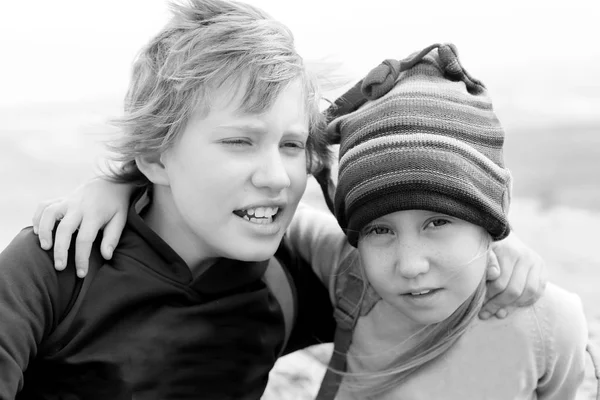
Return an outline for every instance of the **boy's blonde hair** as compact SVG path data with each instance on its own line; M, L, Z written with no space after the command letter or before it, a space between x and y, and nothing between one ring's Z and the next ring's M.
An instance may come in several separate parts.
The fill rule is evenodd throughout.
M126 98L124 116L114 122L122 129L122 137L108 146L114 153L113 159L121 163L121 167L111 170L114 180L144 185L150 183L135 165L135 157L154 153L160 154L169 148L186 125L192 113L200 110L207 115L211 107L211 96L223 83L229 83L246 94L242 97L241 112L260 113L269 109L283 89L297 78L302 81L305 97L304 105L312 132L307 143L308 171L316 170L329 156L324 140L317 134L322 131L323 119L318 107L319 93L316 81L307 71L300 56L295 50L293 36L289 29L258 8L247 4L225 0L190 0L186 3L172 4L173 18L140 52L134 64L132 77Z

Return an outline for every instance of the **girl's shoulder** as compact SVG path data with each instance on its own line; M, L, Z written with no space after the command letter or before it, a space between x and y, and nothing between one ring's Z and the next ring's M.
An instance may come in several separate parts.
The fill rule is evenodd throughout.
M530 306L538 313L544 313L550 310L552 315L558 312L568 312L577 310L583 313L583 308L581 300L578 295L552 283L548 283L541 297L537 302Z
M578 295L554 284L548 283L544 293L538 301L529 307L530 311L538 324L539 328L539 332L543 341L552 348L558 351L564 347L572 347L578 344L584 348L588 336L586 319L581 299Z
M549 282L542 295L537 302L531 305L514 309L505 319L498 319L489 321L478 321L477 325L484 330L489 331L502 327L529 337L542 346L542 351L547 351L563 345L570 345L576 342L582 342L587 336L587 325L582 303L578 295Z
M530 307L538 327L540 346L542 351L538 352L539 379L537 390L541 398L574 398L574 392L581 383L584 377L585 371L586 347L588 342L588 333L587 324L581 300L579 296L553 284L549 283L540 299Z
M587 340L587 324L581 300L577 295L553 284L548 283L544 293L536 303L525 307L515 308L505 319L474 320L470 329L466 335L466 346L477 348L479 352L485 352L490 342L497 343L499 347L494 357L505 357L510 358L516 355L523 358L527 353L531 358L532 365L537 365L538 371L545 371L548 364L558 357L584 353ZM476 343L480 343L478 347L474 347Z

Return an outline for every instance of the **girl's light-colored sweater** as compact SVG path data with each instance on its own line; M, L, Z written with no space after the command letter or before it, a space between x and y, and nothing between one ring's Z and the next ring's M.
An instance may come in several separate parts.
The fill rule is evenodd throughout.
M544 293L534 305L513 310L506 319L474 320L467 331L447 353L415 373L392 391L379 398L384 399L423 400L439 399L456 400L474 399L523 400L527 399L562 400L575 399L577 390L584 377L587 326L579 296L549 283ZM310 262L322 279L333 287L335 269L348 253L356 250L347 243L345 236L332 214L301 205L289 229L291 233L289 237L305 259ZM388 338L385 343L370 337L369 331L373 326L370 316L377 311L379 302L368 315L360 318L355 329L349 354L364 354L382 350L394 342ZM367 369L372 369L378 358L357 360L350 356L348 361L350 372L362 372L360 365ZM337 399L354 399L354 395L344 388L343 382ZM382 351L380 360L382 365L388 362L393 351Z

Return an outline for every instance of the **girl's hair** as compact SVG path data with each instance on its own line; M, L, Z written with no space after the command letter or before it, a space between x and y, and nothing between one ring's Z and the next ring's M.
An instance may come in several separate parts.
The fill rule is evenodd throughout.
M312 172L329 163L329 150L320 134L324 129L324 118L319 111L320 96L316 80L305 68L303 60L295 50L293 37L288 28L255 6L226 0L190 0L185 4L171 4L174 16L161 32L142 49L134 63L132 76L125 102L125 116L113 122L122 129L121 138L107 145L114 155L111 159L121 165L110 167L113 180L144 185L150 183L136 166L135 158L147 154L160 154L169 148L186 125L191 114L200 110L207 115L211 107L211 97L220 86L227 82L244 92L241 108L246 113L260 113L268 110L282 91L293 81L301 79L305 98L304 106L309 119L310 133L307 145L308 171Z
M344 384L346 388L354 393L360 394L365 399L382 394L401 384L408 376L432 362L447 352L462 335L477 316L484 301L486 290L486 275L484 274L479 284L472 295L459 306L456 311L443 321L425 327L413 335L417 340L411 348L404 352L385 369L375 372L362 372L356 373L335 371L345 376ZM492 240L490 234L482 233L482 247L486 248L483 254L480 250L466 265L478 258L487 254ZM363 270L363 278L366 283L366 275Z

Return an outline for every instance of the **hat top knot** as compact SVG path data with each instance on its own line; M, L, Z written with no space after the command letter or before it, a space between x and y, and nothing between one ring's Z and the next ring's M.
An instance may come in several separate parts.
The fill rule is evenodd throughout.
M484 85L478 80L471 77L459 62L457 50L453 44L433 44L403 60L387 59L370 71L362 81L361 88L362 95L368 100L375 100L387 94L395 85L400 73L413 67L421 61L430 52L437 47L439 56L440 66L445 76L454 81L463 81L467 87L467 91L472 94L479 94L485 89Z

